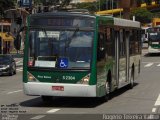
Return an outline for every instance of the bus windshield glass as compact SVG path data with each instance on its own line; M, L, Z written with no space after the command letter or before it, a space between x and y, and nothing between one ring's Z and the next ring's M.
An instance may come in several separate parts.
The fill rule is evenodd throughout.
M82 31L77 29L73 30L61 30L41 29L31 29L29 33L29 55L28 66L31 67L38 67L43 68L41 67L50 68L56 68L61 69L66 68L64 69L81 68L90 68L91 60L93 36L93 31Z
M150 28L148 29L149 39L151 41L160 41L160 28Z
M152 41L160 41L160 32L157 32L153 33L149 33L149 40Z

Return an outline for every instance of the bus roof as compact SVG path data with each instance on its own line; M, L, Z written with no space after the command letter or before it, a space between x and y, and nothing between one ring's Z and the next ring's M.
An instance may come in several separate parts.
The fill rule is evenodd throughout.
M70 12L46 12L44 13L40 13L29 15L32 17L43 17L56 15L57 16L67 16L65 15L75 16L80 17L78 16L87 17L95 18L95 15L93 14L82 13Z
M50 12L40 13L29 15L32 17L50 17L54 15L55 16L66 16L70 15L68 16L81 17L79 16L83 17L87 17L94 18L98 17L99 18L103 18L104 21L104 18L112 19L114 22L113 24L117 26L130 27L140 28L140 22L130 20L119 18L115 18L112 16L104 16L92 14L84 13L67 12L62 12L58 11L59 12Z
M129 20L125 19L118 18L114 18L114 25L127 27L131 27L140 28L140 22L136 21Z
M136 21L129 20L120 18L116 18L112 16L102 16L98 15L99 19L100 17L100 20L104 21L102 22L109 25L112 25L126 27L140 28L141 27L140 22ZM110 22L110 24L107 23Z

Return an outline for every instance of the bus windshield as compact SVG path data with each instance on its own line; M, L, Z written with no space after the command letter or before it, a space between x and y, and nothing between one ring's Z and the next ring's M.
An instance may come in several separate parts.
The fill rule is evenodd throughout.
M160 41L160 32L153 32L149 33L149 40L152 41Z
M46 30L38 29L31 29L29 33L29 57L28 66L31 67L40 67L55 68L59 68L59 69L63 68L67 69L78 68L90 68L90 65L92 56L91 56L93 37L93 31L82 31L77 29L75 30L58 30L44 29Z
M153 27L155 28L150 28L148 29L149 39L151 41L160 41L160 28L158 27Z

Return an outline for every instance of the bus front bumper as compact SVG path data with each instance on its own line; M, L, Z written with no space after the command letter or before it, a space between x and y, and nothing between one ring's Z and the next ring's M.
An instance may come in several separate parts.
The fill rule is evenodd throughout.
M160 49L155 48L157 49L155 49L149 46L148 51L148 53L160 53Z
M74 84L70 84L54 83L43 83L27 82L29 83L24 83L23 85L24 89L24 93L28 95L32 95L49 96L58 96L75 97L96 97L96 85L90 85ZM60 91L58 90L53 90L54 85L55 87L59 86L64 88L64 89Z

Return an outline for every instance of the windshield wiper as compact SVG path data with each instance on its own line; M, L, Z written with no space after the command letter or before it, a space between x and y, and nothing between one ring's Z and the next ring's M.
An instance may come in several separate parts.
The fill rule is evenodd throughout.
M49 37L48 36L45 28L42 28L42 30L45 34L45 36L47 39L48 41L49 39Z
M79 30L79 29L78 25L77 25L75 30L72 36L70 37L73 38L74 37Z
M72 40L75 36L76 34L79 30L79 29L78 25L77 25L75 30L71 37L70 37L68 41L69 41L67 45L66 44L65 49L68 48L69 48L69 46Z

